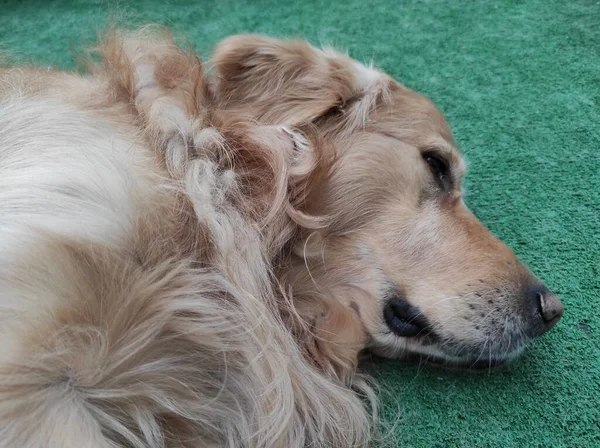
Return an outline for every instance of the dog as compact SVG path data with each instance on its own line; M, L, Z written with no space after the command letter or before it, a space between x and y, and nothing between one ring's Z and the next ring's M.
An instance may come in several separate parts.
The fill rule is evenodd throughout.
M376 439L377 399L368 379L356 366L364 349L394 359L416 354L435 364L456 367L489 367L514 360L530 340L551 329L563 314L563 305L463 204L461 184L466 168L442 113L425 97L406 88L382 72L331 49L318 49L307 43L246 34L227 38L216 47L209 72L193 52L178 46L166 30L150 26L134 32L110 31L99 43L87 74L13 66L0 70L0 408L0 446L10 448L206 447L364 447Z

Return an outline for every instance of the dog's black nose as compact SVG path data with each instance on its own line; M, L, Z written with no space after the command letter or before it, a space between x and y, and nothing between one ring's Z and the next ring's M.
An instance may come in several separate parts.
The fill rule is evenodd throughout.
M561 301L546 287L540 284L537 284L530 287L527 292L527 297L529 302L534 308L536 316L541 320L542 324L540 335L550 330L560 319L564 312L564 307Z
M427 320L420 311L419 309L411 305L405 300L401 298L393 298L387 302L384 308L384 318L386 323L392 332L401 337L410 337L420 335L425 335L428 331L429 324Z

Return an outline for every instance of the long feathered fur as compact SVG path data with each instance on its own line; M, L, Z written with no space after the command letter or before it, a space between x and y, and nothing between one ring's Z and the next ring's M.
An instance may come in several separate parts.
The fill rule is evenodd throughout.
M110 32L99 48L103 63L89 76L11 70L3 73L0 109L0 231L1 335L7 343L0 352L0 446L8 448L191 447L269 448L366 446L372 435L372 419L362 399L374 396L366 380L354 372L354 361L340 358L320 337L274 274L274 267L301 229L322 227L324 219L313 217L301 208L312 182L324 165L317 140L282 126L265 127L234 121L211 107L211 96L197 55L179 49L164 30L146 29L134 34ZM333 314L333 324L345 316Z

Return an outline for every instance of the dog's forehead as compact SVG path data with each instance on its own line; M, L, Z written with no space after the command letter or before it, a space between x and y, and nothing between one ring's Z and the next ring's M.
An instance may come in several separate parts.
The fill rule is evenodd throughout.
M434 151L443 156L451 164L456 177L460 178L466 173L466 165L463 157L456 145L449 124L440 109L426 97L397 83L387 105L387 111L385 115L387 123L383 125L388 135L409 143L423 152ZM387 130L393 130L389 134Z
M389 104L393 114L400 118L411 121L427 134L437 136L451 145L455 144L449 124L443 114L433 101L421 94L401 86L395 90L394 94L391 98Z

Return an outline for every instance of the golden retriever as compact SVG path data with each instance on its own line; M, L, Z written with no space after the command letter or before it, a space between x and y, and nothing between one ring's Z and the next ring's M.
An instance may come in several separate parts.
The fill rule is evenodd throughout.
M251 35L229 37L217 47L208 75L194 53L179 48L165 30L146 28L134 33L110 32L99 45L100 62L87 75L31 68L7 68L0 71L0 444L5 448L211 447L251 448L362 447L373 441L377 404L368 379L357 371L358 354L366 348L391 358L420 353L436 364L485 367L513 360L530 340L551 328L563 314L562 304L465 207L460 193L465 167L444 118L431 102L377 70L329 49L319 50L302 41L286 41Z

